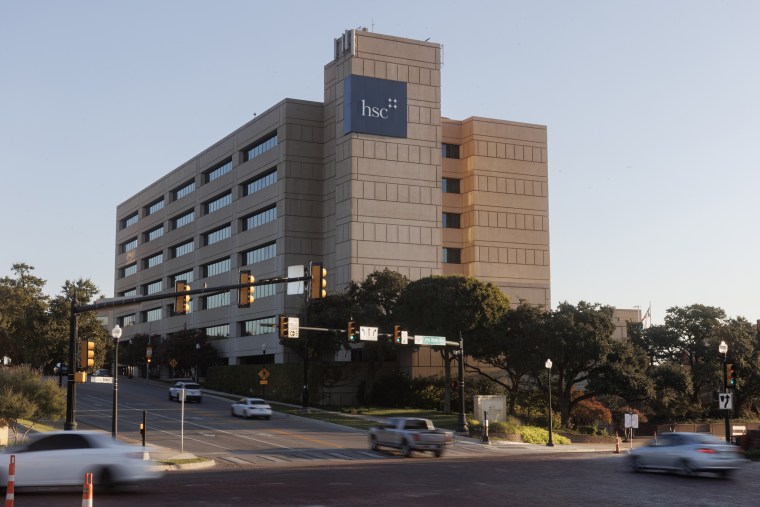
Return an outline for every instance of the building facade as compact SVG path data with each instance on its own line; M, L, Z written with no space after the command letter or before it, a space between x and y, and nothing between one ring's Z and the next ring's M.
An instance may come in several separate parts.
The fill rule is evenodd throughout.
M193 289L238 283L240 270L249 270L259 279L285 275L289 266L322 262L328 270L329 292L344 290L351 281L360 281L373 271L390 268L414 280L431 275L462 274L498 285L516 305L520 299L550 307L550 278L546 126L475 117L460 121L441 117L441 45L351 29L334 40L334 59L324 67L324 102L285 99L119 205L116 226L115 296L125 297L174 292L177 281L187 281ZM173 298L118 310L113 319L125 330L122 340L136 333L162 337L185 328L204 329L229 365L256 361L266 350L269 362L287 360L274 325L279 313L300 314L303 310L303 297L286 295L284 283L257 287L254 305L239 309L236 292L194 297L189 315L175 314Z

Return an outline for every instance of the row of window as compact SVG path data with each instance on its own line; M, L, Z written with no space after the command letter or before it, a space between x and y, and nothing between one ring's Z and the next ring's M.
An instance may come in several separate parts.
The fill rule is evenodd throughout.
M240 266L248 266L266 260L274 258L277 254L276 243L272 242L244 251L240 253ZM228 257L205 264L200 267L201 273L201 279L226 272L231 269L231 259ZM194 272L193 269L167 276L167 288L174 287L179 280L188 283L194 282ZM159 292L163 289L161 280L157 280L146 283L142 287L141 295L147 295ZM131 288L123 291L118 295L125 297L137 296L137 288ZM123 273L128 273L135 274L137 270L136 263L122 268Z
M254 319L240 322L239 325L240 336L253 336L276 332L276 327L270 326L275 323L275 317L266 317L264 318ZM229 292L225 293L204 298L204 304L207 309L215 308L221 306L230 305L230 299ZM140 312L140 323L148 323L163 319L164 308L158 307ZM223 324L204 328L206 335L212 338L224 338L229 337L229 324ZM138 324L138 314L135 313L118 317L117 321L120 326L124 328ZM173 311L173 306L169 305L165 309L167 313L171 315ZM191 311L193 311L193 302L191 301Z
M277 146L278 142L276 132L272 132L251 145L242 150L243 160L248 161L268 151ZM232 158L229 158L208 170L202 173L202 179L204 183L209 183L219 178L232 170ZM172 200L176 201L189 195L196 190L196 183L194 178L176 188L171 192ZM165 198L162 197L151 202L143 208L145 217L149 216L163 209L165 205ZM123 229L131 226L138 222L139 218L139 212L135 211L130 214L121 220L121 228ZM269 171L263 177L276 180L276 176L272 176L273 171ZM244 183L246 188L252 185L256 186L256 180ZM248 190L244 195L248 195L252 191Z

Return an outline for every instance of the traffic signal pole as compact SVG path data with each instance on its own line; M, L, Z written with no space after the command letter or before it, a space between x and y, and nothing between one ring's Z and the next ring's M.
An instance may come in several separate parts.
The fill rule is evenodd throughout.
M75 418L76 383L74 377L76 370L75 366L77 359L77 324L75 308L75 296L71 298L70 309L70 318L69 355L67 375L67 393L66 420L64 424L64 430L77 430L77 424Z

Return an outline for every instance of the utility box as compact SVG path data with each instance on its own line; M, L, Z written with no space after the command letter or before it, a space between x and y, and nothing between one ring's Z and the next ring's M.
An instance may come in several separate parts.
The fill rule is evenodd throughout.
M0 446L6 446L8 445L8 441L9 429L7 426L0 426Z
M474 398L474 412L473 417L479 421L484 422L484 412L487 412L487 417L490 423L498 421L505 422L507 413L506 410L506 396L498 395L476 395Z

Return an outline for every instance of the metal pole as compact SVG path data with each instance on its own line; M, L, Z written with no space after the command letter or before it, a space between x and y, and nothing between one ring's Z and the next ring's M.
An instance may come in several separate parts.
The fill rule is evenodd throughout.
M76 393L76 384L75 379L77 347L77 323L75 309L75 297L72 297L70 307L70 316L69 357L67 375L67 393L66 420L63 429L72 431L77 429L77 424L75 419Z
M725 417L725 436L727 444L731 444L730 419L730 412L727 408L724 409ZM727 363L727 354L724 354L723 363L724 390L724 394L729 392L728 388Z
M119 339L114 337L114 354L113 377L113 397L112 420L112 437L116 440L118 427L118 351Z
M307 410L309 407L308 371L309 363L308 332L304 331L304 347L303 378L302 409ZM304 284L304 326L307 326L307 322L310 291L308 284ZM309 263L309 275L311 272L311 263Z
M460 404L456 432L459 433L468 433L468 427L466 422L465 413L464 381L464 362L463 343L463 339L460 331L458 356L459 360L458 367L458 391Z
M551 368L547 368L548 401L549 415L549 439L546 445L550 447L554 447L555 445L553 441L553 416L552 412L551 391Z

